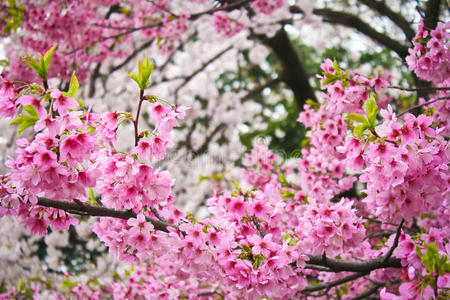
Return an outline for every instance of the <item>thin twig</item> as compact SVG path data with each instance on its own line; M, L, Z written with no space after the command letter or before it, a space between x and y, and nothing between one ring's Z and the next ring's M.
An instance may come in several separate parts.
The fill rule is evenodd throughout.
M253 222L256 228L262 237L263 237L267 234L265 232L260 225L256 217L254 215L252 218L252 222Z
M399 114L398 113L398 118L399 117L410 111L423 106L428 105L441 100L450 100L450 96L446 96L444 97L440 97L426 102L412 107Z
M367 297L377 292L380 287L384 286L384 284L382 283L376 283L373 287L368 290L360 295L352 298L349 300L358 300L367 299Z
M137 111L135 119L133 123L134 123L135 139L135 146L137 146L140 138L139 136L139 132L138 125L141 108L142 104L144 100L144 90L141 89L140 92L139 102Z
M328 289L359 278L364 276L370 273L371 272L365 272L363 273L356 273L342 278L337 280L319 285L306 287L306 288L301 291L303 292L309 292L318 291L324 289Z
M386 254L383 259L383 263L390 259L395 249L397 248L399 240L401 234L401 230L404 223L404 219L402 219L402 220L399 226L398 226L395 238L393 244Z
M168 221L162 217L154 207L150 207L151 212L157 217L160 221L168 223Z
M405 91L413 91L430 90L450 90L450 87L419 87L409 88L397 86L390 86L387 88L393 89L397 89Z

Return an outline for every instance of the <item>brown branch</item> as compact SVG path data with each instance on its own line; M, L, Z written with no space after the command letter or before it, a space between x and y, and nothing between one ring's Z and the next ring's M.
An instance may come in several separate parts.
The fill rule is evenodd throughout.
M393 244L388 251L384 257L383 262L384 263L391 258L392 255L395 249L397 248L399 240L401 234L401 230L404 223L404 219L402 219L402 220L399 226L398 226L395 238Z
M337 24L356 29L357 30L382 45L394 51L404 60L408 54L408 47L391 38L384 34L379 32L356 16L345 12L335 11L325 8L323 9L314 9L313 13L323 17L325 21L333 24Z
M378 12L380 15L388 17L390 20L402 30L408 40L412 40L416 32L411 28L411 22L407 21L401 14L394 11L386 4L384 0L379 1L377 0L358 0L362 3L374 10Z
M429 0L426 4L425 10L424 23L427 29L431 30L435 28L436 28L439 18L441 2L444 2L440 0Z
M404 45L384 34L377 31L373 27L362 20L355 15L348 13L340 11L336 11L326 8L320 9L313 9L313 14L323 17L323 21L333 24L341 25L355 29L378 43L395 52L404 60L408 54L408 47ZM289 10L293 13L304 13L300 8L295 6L291 6Z
M241 101L244 102L256 96L260 95L265 88L270 87L279 83L282 82L282 78L281 77L277 77L277 78L272 79L261 85L249 91L246 95L241 98Z
M156 216L158 220L162 221L160 222L170 223L167 220L162 217L154 207L150 207L151 212L155 215L153 216Z
M213 8L194 14L189 17L190 22L196 20L202 16L208 14L212 14L215 12L223 10L229 11L241 7L253 0L245 0L241 1L237 1L231 5ZM113 35L105 37L103 37L103 40L118 38L141 30L146 29L157 27L163 25L163 21L159 21L151 24L138 27L130 28L124 27L122 28L118 27L112 28L114 27L106 27L113 29L125 29L126 31Z
M186 83L190 81L193 78L199 73L204 70L207 66L213 62L228 51L232 49L233 48L232 46L228 46L228 47L224 49L208 60L204 63L196 70L189 75L187 76L181 76L183 75L173 77L167 80L185 79L185 83Z
M360 300L367 299L367 297L377 292L379 288L384 286L384 284L382 283L376 283L373 287L368 290L360 295L352 298L349 300Z
M352 272L364 272L382 268L402 268L400 259L390 257L390 258L385 261L383 256L377 258L359 262L354 262L338 260L327 258L325 259L321 256L314 256L310 255L308 263L312 265L316 265L326 267L335 272L347 271Z
M365 272L363 273L356 273L342 278L337 280L319 285L313 286L309 286L302 290L302 293L307 292L311 292L318 291L324 289L329 289L338 285L357 279L366 275L370 273L371 272Z
M141 89L140 92L139 102L137 111L135 119L133 123L134 123L135 142L135 146L137 146L140 138L139 135L138 123L139 121L140 113L143 101L144 101L144 90Z
M387 88L396 89L397 89L405 91L411 91L416 92L414 91L430 90L434 90L438 91L443 90L450 90L450 87L430 87L432 86L426 87L421 87L409 88L397 86L390 86Z
M111 66L108 75L118 70L127 64L134 58L142 51L152 45L153 39L151 39L144 43L138 48L133 51L126 59L117 65L115 66Z
M297 54L285 30L282 27L273 37L269 38L264 35L254 35L257 38L267 45L275 52L282 67L282 72L279 76L286 84L291 89L294 94L298 109L302 111L307 99L317 101L314 91L309 82L309 76L306 72L304 67Z
M220 123L205 139L203 143L198 149L194 151L194 155L195 157L205 153L208 149L208 146L210 142L211 142L215 135L217 135L220 131L225 129L226 127L227 126L223 123Z
M221 56L233 48L232 46L229 46L218 53L207 61L201 66L196 70L194 72L187 76L176 76L172 78L168 79L169 81L179 79L184 79L183 83L178 86L174 91L175 97L175 105L177 105L178 99L178 94L179 90L195 77L197 75L204 70L207 66L213 62Z
M266 234L264 230L263 229L255 216L253 216L252 219L252 221L258 231L262 238L263 237L266 235Z
M308 264L306 264L305 267L305 269L318 270L316 271L327 272L333 272L332 270L326 267L319 266Z
M38 198L38 203L36 204L46 207L54 208L63 210L67 212L75 214L102 217L111 217L123 219L127 220L131 218L137 218L137 214L131 210L117 210L101 206L93 205L87 203L83 203L83 207L74 202L60 201L43 198ZM165 232L169 232L168 228L172 227L179 230L179 228L172 224L155 219L151 218L146 218L154 227L157 230Z
M425 102L421 104L416 105L404 111L399 114L398 113L398 118L399 117L410 111L415 110L423 106L431 104L438 101L445 100L450 100L450 97L448 96L444 96L446 97L441 97Z
M327 258L324 252L324 256L315 256L309 255L309 259L308 263L313 265L317 265L327 267L336 272L344 271L355 272L361 272L366 273L376 269L385 268L402 268L400 259L396 258L392 258L393 251L397 248L402 226L403 226L404 220L402 220L399 226L398 225L396 236L393 244L385 255L376 258L358 262L353 262L338 260Z

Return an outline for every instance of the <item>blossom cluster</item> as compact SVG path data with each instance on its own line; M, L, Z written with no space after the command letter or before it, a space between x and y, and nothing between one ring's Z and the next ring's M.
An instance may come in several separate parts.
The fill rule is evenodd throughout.
M347 253L349 249L363 247L362 244L366 234L362 219L358 218L355 213L355 209L352 210L353 202L344 198L338 203L331 205L324 204L312 205L307 205L304 209L303 216L299 218L299 223L295 230L300 240L300 245L306 249L311 249L311 254L316 255L321 255L324 253L329 257L334 257L343 253Z
M383 283L401 279L408 282L381 293L385 299L396 299L395 292L414 297L419 282L428 297L436 297L435 291L446 288L449 281L446 257L449 253L448 186L448 141L432 114L396 114L390 105L378 114L377 95L390 85L383 76L365 77L357 72L351 75L327 59L322 66L323 102L309 102L297 120L306 126L308 142L302 150L302 157L296 161L297 169L281 165L280 158L264 145L257 145L244 159L240 175L247 184L244 188L232 178L233 190L216 192L206 203L210 215L201 221L173 206L172 180L168 172L155 166L166 156L167 148L172 146L171 133L185 115L186 107L171 105L154 96L144 94L149 78L142 79L146 67L141 61L139 74L130 75L140 86L139 109L146 104L152 125L151 130L138 131L139 112L135 117L126 112L93 113L91 108L76 100L72 82L68 92L35 84L19 86L4 79L0 91L0 113L5 117L14 117L12 124L18 125L19 133L28 132L30 137L17 140L16 156L6 162L11 171L0 178L0 215L17 215L31 232L46 235L50 229L66 229L80 221L71 215L79 211L88 214L87 203L120 218L101 217L91 229L119 260L138 267L106 287L116 299L145 297L178 298L222 295L232 299L275 299L298 298L317 287L317 281L326 283L344 278L327 260L346 260L347 265L382 261L377 270L369 269L371 278ZM130 121L135 129L134 146L122 153L116 149L118 126ZM345 288L333 287L332 292L349 298L360 295L371 286L366 279L360 278ZM80 297L99 298L100 292L80 283L70 291ZM63 208L64 204L77 204L79 210L42 207L42 199L55 201ZM400 262L399 270L390 271L382 265L393 258ZM173 24L181 32L188 17L184 15ZM390 230L377 237L367 235L381 230ZM325 266L312 264L319 257ZM340 196L347 191L351 198ZM353 186L358 180L363 186Z
M424 80L433 82L435 84L439 84L447 81L450 76L450 72L448 68L450 61L450 22L445 23L439 22L438 23L435 29L430 30L426 28L422 19L421 21L418 30L413 40L414 47L408 50L409 55L406 59L409 69L414 72L420 78Z

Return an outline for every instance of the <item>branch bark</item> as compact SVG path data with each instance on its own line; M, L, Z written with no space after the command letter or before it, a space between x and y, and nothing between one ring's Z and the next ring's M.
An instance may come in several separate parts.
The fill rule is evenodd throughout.
M402 30L408 40L412 40L416 32L411 28L411 23L404 18L401 14L394 11L388 6L386 4L384 0L379 1L377 0L360 0L360 2L374 10L378 12L380 15L388 17L390 20Z
M302 111L307 99L317 101L315 94L309 82L309 77L304 68L304 67L294 49L285 30L282 27L272 38L268 38L264 35L256 35L262 42L272 48L279 60L283 69L283 73L279 76L293 92L294 94L297 105L300 111Z
M46 207L55 208L63 210L67 212L76 214L93 216L104 217L111 217L123 219L127 220L131 218L136 218L137 214L131 210L117 210L101 206L93 205L87 203L83 203L83 206L81 206L75 202L60 201L43 198L38 198L38 203L36 204ZM172 224L155 219L151 218L146 218L154 227L157 230L165 232L169 232L168 228L171 227L177 229L179 228Z
M338 11L334 11L330 9L325 8L323 9L314 9L313 13L319 16L322 16L325 21L332 24L337 24L356 29L361 33L365 35L382 45L392 50L397 53L402 60L404 60L408 54L408 47L395 40L384 34L379 32L356 16L345 12Z
M347 282L357 279L366 275L370 273L369 272L365 272L363 273L356 273L342 278L337 280L319 285L312 286L306 287L306 288L301 291L303 292L311 292L318 291L324 289L329 289Z

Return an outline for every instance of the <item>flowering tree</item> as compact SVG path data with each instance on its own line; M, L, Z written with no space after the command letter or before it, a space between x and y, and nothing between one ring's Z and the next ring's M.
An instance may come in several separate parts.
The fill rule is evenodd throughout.
M286 8L308 15L308 7L290 8L282 1L222 1L214 7L189 14L172 11L168 1L132 2L122 5L116 1L28 3L25 7L8 0L4 29L7 34L20 25L25 30L19 40L23 47L43 53L37 59L34 55L9 60L11 68L1 81L0 112L19 133L29 135L16 141L15 155L6 161L8 172L1 176L0 217L11 216L33 234L46 237L49 258L56 248L65 246L75 230L83 238L93 231L109 252L96 269L77 276L33 270L37 278L22 279L14 286L2 286L4 298L49 296L94 299L113 297L117 299L161 298L242 299L330 298L365 299L378 295L383 299L445 298L448 294L449 282L448 143L449 53L450 25L436 20L421 22L417 33L412 35L413 47L405 52L399 48L411 71L421 80L429 82L416 89L432 91L416 105L399 112L383 92L386 88L405 89L393 86L385 75L368 76L340 67L337 61L326 59L321 65L320 85L323 91L317 99L313 92L299 93L298 85L311 88L305 77L283 79L292 88L297 104L304 107L297 119L308 129L301 158L285 163L265 145L257 145L244 158L238 176L223 174L215 184L215 192L206 202L208 216L200 219L176 207L172 175L158 166L174 145L174 128L195 109L178 104L179 87L167 94L149 93L150 79L155 64L146 57L138 63L138 70L128 74L134 98L128 111L112 110L97 114L95 105L84 104L79 92L80 82L87 80L91 65L112 57L123 57L130 61L139 51L129 49L136 31L155 41L162 52L172 53L183 35L198 18L209 17L216 34L231 38L246 28L278 52L286 31L267 25L286 16L277 12ZM174 75L185 84L212 62L207 61L191 75ZM80 245L94 256L98 240ZM364 5L391 12L388 7L364 0ZM91 83L101 75L99 63L92 71ZM128 126L130 138L120 139L119 131ZM331 10L319 9L314 12L332 18ZM99 273L109 274L108 281L95 280ZM269 28L276 31L272 37L260 36ZM235 9L242 7L248 13L240 16ZM210 134L214 137L221 129L219 124ZM196 129L193 125L186 133L191 136ZM88 93L96 87L90 83ZM409 112L423 109L415 115ZM245 18L253 20L249 26Z

